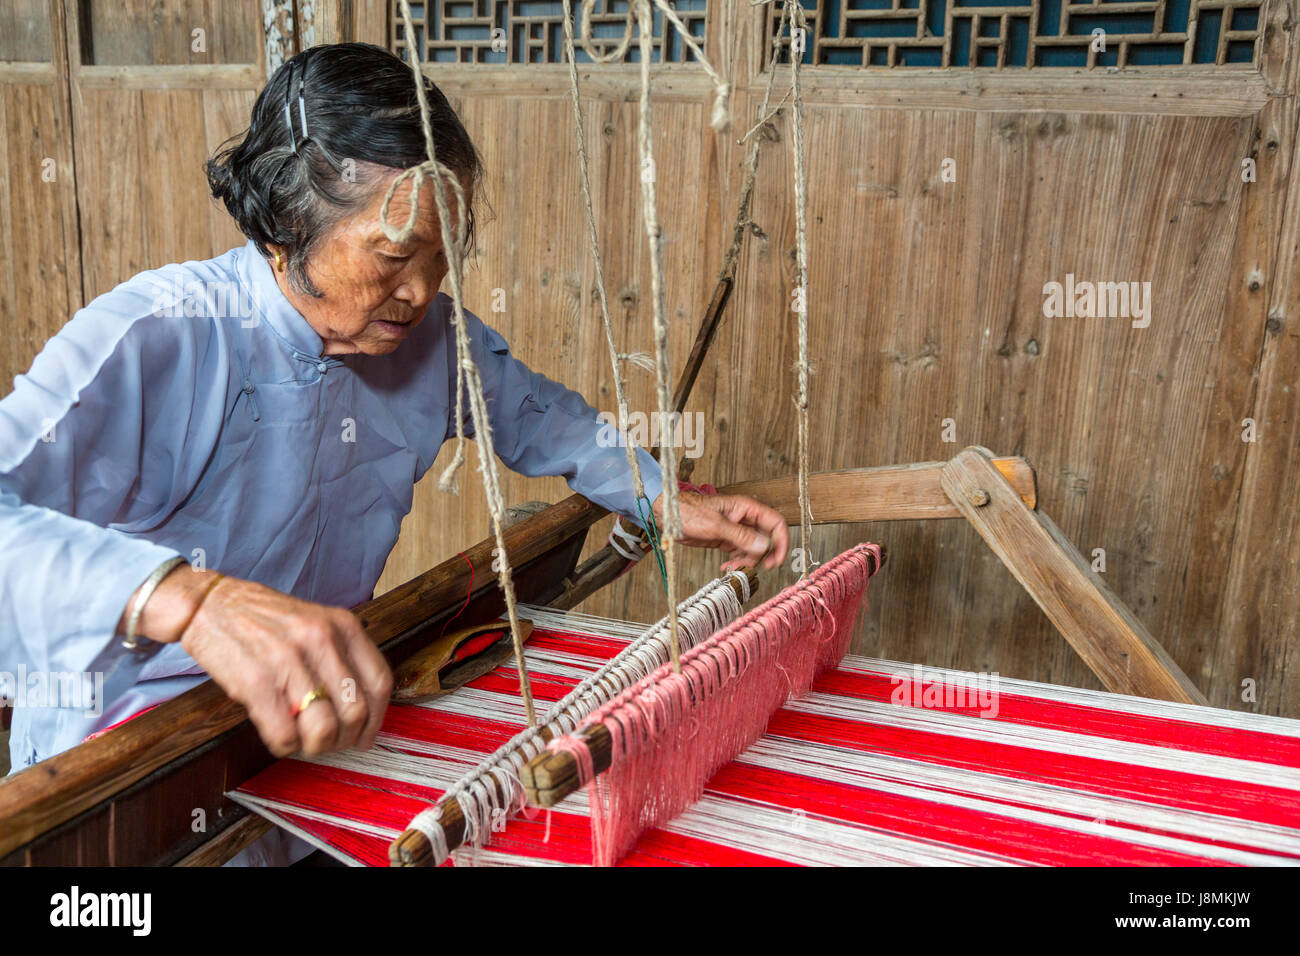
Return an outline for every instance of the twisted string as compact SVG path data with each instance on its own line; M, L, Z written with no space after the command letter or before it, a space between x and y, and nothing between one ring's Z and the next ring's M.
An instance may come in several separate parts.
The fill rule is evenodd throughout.
M715 97L711 119L711 127L720 133L729 127L731 120L727 104L732 88L709 61L687 27L667 0L635 0L629 5L625 18L623 34L613 52L602 54L596 49L591 32L591 16L596 0L581 0L581 39L584 49L594 63L601 64L624 60L631 43L633 15L637 15L640 27L640 8L645 7L648 12L652 2L674 26L682 40L714 83ZM565 0L565 35L571 38L570 4ZM640 31L652 39L652 19L649 26ZM642 51L642 63L646 65L644 45Z
M763 100L759 110L760 120L736 144L741 145L752 138L745 160L745 174L738 202L731 243L725 255L719 275L723 278L733 276L737 268L745 233L752 224L751 215L761 137L753 137L755 133L773 118L785 100L773 110L769 109L776 73L774 69L769 72ZM780 46L780 34L784 28L787 9L783 6L781 23L776 34L772 39L773 63Z
M401 172L389 185L380 212L382 228L391 241L404 242L412 236L418 216L420 191L426 179L432 179L444 249L448 257L453 306L452 320L457 346L457 389L456 402L457 448L454 460L441 479L439 488L455 490L454 475L464 460L464 439L462 395L467 393L475 431L480 467L495 538L499 583L504 595L528 725L535 725L536 717L530 681L523 652L511 569L504 539L505 506L493 443L491 424L479 368L472 355L464 312L462 283L466 233L465 191L457 175L437 159L422 71L409 0L400 0L428 160ZM408 217L404 225L394 228L389 222L389 207L398 186L409 178L411 182ZM452 217L447 198L447 182L451 182L459 214L453 236Z
M772 67L769 73L768 97L776 71L776 63L782 34L788 23L791 35L790 54L791 88L784 100L793 97L794 109L792 148L796 222L796 279L794 292L797 321L798 353L794 368L796 379L795 400L798 443L797 487L800 512L800 546L803 559L800 577L805 577L814 565L810 549L811 528L813 522L809 486L810 457L809 382L812 369L809 357L808 315L807 186L804 138L804 107L800 82L800 70L808 36L808 24L802 4L796 0L782 0L780 19L772 39L773 46ZM766 96L761 121L743 137L750 138L769 118ZM769 5L776 0L750 0L751 6ZM795 30L802 31L803 42L795 44ZM748 203L748 197L742 192L742 203Z
M563 0L565 53L568 63L576 132L576 144L579 162L580 177L603 325L610 354L618 413L618 426L621 433L626 434L628 423L628 408L626 394L626 381L621 360L625 357L617 350L608 305L608 299L597 233L591 190L585 128L580 101L579 83L576 65L571 0ZM624 441L624 445L633 479L634 493L638 501L645 497L644 483L634 442ZM589 14L584 3L584 47L589 44ZM648 357L638 356L637 365L646 366L638 359L642 358L653 368ZM624 51L630 39L630 28L623 40ZM588 46L588 55L596 56ZM629 7L629 29L631 11Z
M661 421L668 421L672 406L668 344L668 320L663 275L662 229L658 219L656 182L657 172L652 145L652 126L650 65L653 41L653 16L651 0L638 0L635 6L639 35L641 89L638 138L641 161L642 215L650 250L656 369L656 390ZM676 544L682 535L678 496L676 454L672 441L661 441L658 446L663 480L663 526L661 533L666 594L669 608L672 667L675 673L680 671L680 652L676 600Z
M798 440L798 491L800 510L800 538L804 558L801 576L806 576L812 563L810 548L812 517L809 488L809 389L810 365L809 358L807 284L808 276L807 227L807 187L805 163L803 102L800 84L800 70L808 29L802 3L786 0L782 16L783 24L789 13L792 35L796 26L803 31L804 44L791 44L791 88L794 104L793 158L796 219L796 241L798 264L798 357L796 365L798 387L796 400Z
M641 69L639 144L642 170L643 218L651 249L652 292L655 315L655 357L656 389L661 420L666 421L671 408L667 313L663 285L662 232L658 219L655 186L656 171L651 141L650 65L653 41L653 10L656 5L672 24L715 84L715 97L711 125L720 132L731 125L727 102L731 88L709 61L667 0L637 0L629 4L622 36L611 52L602 54L595 47L591 31L591 16L595 0L582 0L580 29L582 46L595 64L622 61L631 45L633 17L637 24ZM639 517L647 532L659 566L669 610L673 669L680 668L680 645L676 612L676 543L682 534L675 477L677 472L672 442L660 442L659 453L663 484L664 528L657 528L651 508L643 508L642 501L648 502L633 442L624 443L632 472ZM596 229L577 73L571 1L564 0L564 35L574 113L581 183L601 308L619 410L619 429L625 433L628 421L625 378L613 333Z

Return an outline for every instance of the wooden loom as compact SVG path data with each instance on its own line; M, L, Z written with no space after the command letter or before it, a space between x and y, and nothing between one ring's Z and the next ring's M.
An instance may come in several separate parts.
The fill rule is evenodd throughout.
M778 704L753 744L738 752L681 722L669 723L636 753L624 753L601 782L542 815L516 815L496 801L484 816L484 768L505 769L499 755L520 746L523 712L515 667L506 664L452 696L390 713L375 752L282 760L240 787L231 797L350 865L390 866L432 800L447 808L467 798L468 817L491 824L448 862L480 866L609 863L625 866L938 864L945 865L1295 865L1300 859L1300 721L847 656L815 678L806 696ZM555 702L547 717L628 651L634 630L616 622L524 608L538 624L526 655L540 700ZM706 771L703 785L666 809L660 799L687 778L700 736L710 751L737 752L737 757ZM872 546L860 546L823 564L804 581L817 584ZM700 727L737 727L708 701L692 713ZM763 618L757 607L709 641ZM785 589L773 602L797 601L806 590ZM792 631L817 647L818 629Z
M874 575L873 546L860 545L818 567L816 571L681 655L683 673L707 656L722 667L695 668L689 701L672 691L646 698L675 679L662 646L656 671L631 684L617 666L655 629L619 639L620 623L525 610L539 625L528 655L535 693L552 704L540 727L521 731L517 668L505 665L455 695L386 719L378 753L283 760L236 790L233 798L351 865L620 863L626 865L944 864L1295 865L1300 861L1300 722L1203 706L1015 681L909 665L842 655L858 606L835 597L838 570L865 556ZM555 746L584 736L591 785L585 797L556 806L582 783L573 750ZM542 820L518 816L515 789L521 780L530 804L557 808ZM768 646L776 658L745 653L738 671L724 662L734 648ZM824 596L837 627L802 598L825 584ZM783 654L782 643L804 659L821 658L819 677ZM743 689L766 691L735 709L729 695ZM749 678L753 668L781 673L775 682ZM611 784L596 784L615 750ZM615 689L592 702L594 688L612 679ZM632 750L618 744L612 732L639 740ZM708 672L717 672L719 690L708 690Z
M1295 864L1300 858L1300 722L1204 707L1165 687L1177 703L1013 681L1001 695L1004 719L984 721L960 701L969 675L917 667L850 657L815 681L810 701L784 704L772 715L768 733L710 778L698 804L669 824L673 811L632 843L627 865L919 862L982 864ZM463 821L449 794L470 767L502 766L502 751L521 751L516 670L505 666L471 686L474 696L456 704L455 695L386 722L382 753L376 762L344 754L305 761L286 759L237 790L236 799L353 865L434 865L458 844L474 847L456 862L514 865L586 862L585 842L600 829L596 813L570 801L542 820L513 818L486 844L454 829ZM610 643L603 630L552 621L538 624L542 645L528 665L552 702L573 685L580 658L592 669L608 659L568 630ZM520 774L534 804L551 807L576 789L577 774L567 753L539 756ZM433 851L423 829L404 822L432 799L454 813L441 849ZM886 489L909 470L945 472L953 463L916 468L867 470L849 487ZM1101 592L1074 592L1068 575L1056 569L1035 576L1050 588L1092 604ZM922 683L957 689L957 704L921 704ZM655 780L676 770L672 751L654 755ZM900 680L915 687L915 703L899 703L889 691ZM1123 612L1112 600L1078 616ZM998 491L1015 488L994 467ZM903 507L945 507L938 497ZM1016 497L1015 511L1034 513ZM587 807L603 800L593 788ZM700 727L720 726L701 714Z
M274 762L242 710L210 681L107 733L0 781L0 861L8 865L208 865L223 862L269 829L269 823L232 805L223 794ZM1203 704L1206 700L1123 604L1111 593L1049 518L1038 510L1034 471L1023 458L997 458L972 447L945 461L814 473L810 490L818 523L967 518L1109 690L1143 697ZM477 626L497 618L504 607L491 568L491 538L355 610L367 631L396 667L421 649L466 600L472 563L476 588L456 625ZM587 529L606 513L576 494L507 529L508 554L518 573L521 600L561 609L572 607L626 570L627 562L607 547L578 566ZM797 496L794 477L728 485L719 491L752 495L797 522ZM484 668L509 656L508 645L491 647L479 663ZM206 830L195 833L196 810L206 817Z

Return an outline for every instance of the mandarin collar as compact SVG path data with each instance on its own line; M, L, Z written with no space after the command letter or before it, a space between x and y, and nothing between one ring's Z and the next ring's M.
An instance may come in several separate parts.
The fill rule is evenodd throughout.
M287 299L275 280L271 265L258 251L251 239L245 246L242 259L253 302L274 333L294 351L314 360L323 359L323 341L319 335Z

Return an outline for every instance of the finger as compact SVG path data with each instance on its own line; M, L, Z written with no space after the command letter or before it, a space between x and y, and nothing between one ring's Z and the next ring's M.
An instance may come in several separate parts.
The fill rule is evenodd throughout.
M344 630L343 652L360 682L360 689L366 698L368 714L367 720L360 732L357 746L361 749L370 749L381 727L392 691L393 683L392 673L387 661L353 615L344 611L351 623Z
M286 757L300 750L301 743L297 725L284 703L284 679L291 665L292 655L268 653L243 639L239 633L231 634L210 625L205 617L187 631L185 648L203 667L216 683L245 708L262 741L275 757ZM217 649L211 646L220 638L226 638Z
M299 751L302 745L296 721L292 718L288 709L284 706L282 696L278 691L272 692L261 693L243 703L264 744L273 755L279 758L287 757Z
M728 551L728 556L723 568L725 570L737 570L746 566L747 559L744 553L733 548Z
M789 550L790 540L789 529L783 517L773 509L768 509L775 520L775 525L771 526L772 548L764 567L769 568L779 567L786 560ZM770 526L764 524L765 528Z
M369 700L359 685L359 681L347 656L346 647L349 637L343 611L326 618L327 633L324 639L317 638L310 646L306 661L309 670L321 677L321 685L329 695L338 721L338 730L332 749L340 750L355 746L367 724L369 715Z
M286 687L285 701L295 719L301 743L301 752L307 756L317 756L335 750L340 723L327 688L324 695L312 699L315 690L325 687L321 680L303 665L293 674Z
M789 530L783 517L773 509L747 496L719 496L721 512L728 520L756 529L768 539L769 547L763 559L763 567L770 569L778 566L785 560L789 545Z
M719 512L710 520L701 521L702 530L712 539L712 546L727 549L737 558L744 561L750 566L755 566L768 552L771 543L768 536L746 525L733 522Z

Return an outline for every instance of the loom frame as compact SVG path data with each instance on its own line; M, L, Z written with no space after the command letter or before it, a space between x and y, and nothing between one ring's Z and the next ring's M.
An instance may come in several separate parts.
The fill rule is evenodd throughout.
M1023 458L997 458L987 449L972 445L949 461L880 468L815 473L808 482L815 523L966 518L1109 692L1209 706L1206 698L1134 615L1106 585L1050 518L1037 508L1036 475ZM579 768L571 752L549 752L539 755L522 768L521 778L528 801L535 806L553 807L580 787ZM777 510L791 525L799 522L799 503L793 478L726 485L721 493L752 495ZM600 724L579 732L590 751L595 774L608 770L612 759L611 738Z
M0 781L0 865L214 865L225 861L269 829L270 824L225 799L224 793L273 762L241 708L209 681L110 732ZM972 447L948 461L813 473L809 483L816 523L966 518L975 528L1109 691L1206 705L1206 699L1126 606L1112 593L1050 518L1037 509L1036 476L1024 458L995 458L989 450ZM569 609L625 571L627 562L607 546L581 565L577 563L588 528L607 512L576 494L506 529L507 549L523 601ZM466 560L457 555L388 593L355 609L365 629L396 666L437 636L434 629L464 603L470 580ZM464 553L478 570L474 590L458 626L478 625L499 616L504 605L490 566L494 538L487 537ZM750 495L774 507L789 523L799 521L795 476L725 485L721 493ZM577 773L547 762L549 776L534 779L534 789L558 794ZM203 809L210 824L203 834L192 831L193 810ZM563 762L563 755L548 755L541 760ZM510 651L491 649L504 661Z

